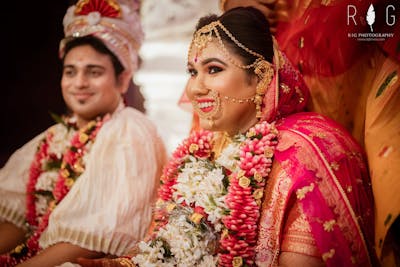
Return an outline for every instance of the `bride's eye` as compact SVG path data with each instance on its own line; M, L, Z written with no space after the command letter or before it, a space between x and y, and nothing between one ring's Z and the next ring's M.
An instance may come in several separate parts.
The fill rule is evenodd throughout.
M188 68L187 71L188 74L192 77L196 76L197 75L197 71L196 70L192 68Z
M210 66L209 69L209 74L214 74L222 71L222 68L215 66Z

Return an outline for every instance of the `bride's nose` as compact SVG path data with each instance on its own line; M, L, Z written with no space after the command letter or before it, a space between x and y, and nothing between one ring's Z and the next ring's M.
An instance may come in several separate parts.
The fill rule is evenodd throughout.
M202 75L198 75L196 76L191 78L186 85L186 91L189 98L193 99L194 97L208 94L209 90L205 85L204 82Z

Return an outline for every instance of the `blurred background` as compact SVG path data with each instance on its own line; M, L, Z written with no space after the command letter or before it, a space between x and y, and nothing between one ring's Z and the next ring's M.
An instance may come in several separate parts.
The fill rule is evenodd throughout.
M54 123L48 112L60 114L66 110L61 94L60 82L62 65L58 57L58 45L63 36L62 19L69 5L75 2L70 0L45 1L8 1L4 14L0 18L2 25L1 49L2 59L0 102L0 167L2 167L12 152ZM142 20L146 38L140 52L142 61L141 69L136 73L134 80L138 87L127 95L127 102L142 109L157 126L169 152L169 154L189 131L191 115L177 105L187 79L186 66L187 51L195 25L199 17L211 13L219 13L217 0L143 0L141 8Z

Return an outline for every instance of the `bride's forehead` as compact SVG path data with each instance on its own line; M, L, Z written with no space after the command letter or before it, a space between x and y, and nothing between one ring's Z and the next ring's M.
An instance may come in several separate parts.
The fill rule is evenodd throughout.
M229 58L233 58L237 60L238 60L242 59L231 50L233 49L227 49L221 48L221 46L216 39L212 41L206 44L206 46L202 48L198 48L194 45L188 52L188 63L192 63L192 64L200 62L205 60L209 58L216 58L229 64Z

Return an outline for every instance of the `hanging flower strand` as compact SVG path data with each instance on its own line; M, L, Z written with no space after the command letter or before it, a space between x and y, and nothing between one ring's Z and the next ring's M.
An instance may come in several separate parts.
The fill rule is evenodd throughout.
M241 145L240 150L239 171L231 175L229 188L225 201L231 212L223 220L225 228L221 237L220 244L221 252L219 258L219 266L232 266L237 267L245 265L252 266L256 263L254 262L255 254L255 248L257 240L258 221L260 216L260 208L266 180L271 170L272 163L272 159L277 142L277 131L273 124L269 124L265 121L256 125L248 131L246 140Z

